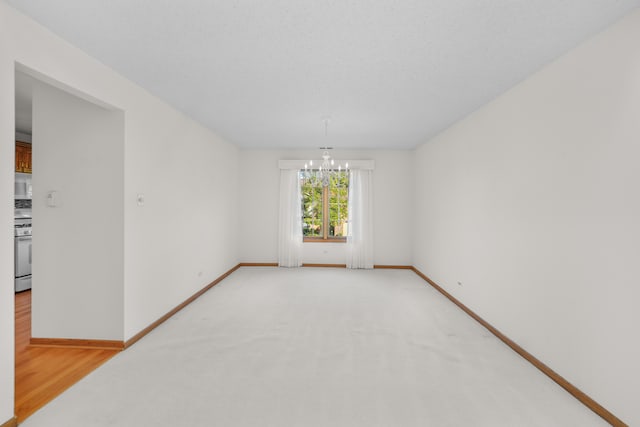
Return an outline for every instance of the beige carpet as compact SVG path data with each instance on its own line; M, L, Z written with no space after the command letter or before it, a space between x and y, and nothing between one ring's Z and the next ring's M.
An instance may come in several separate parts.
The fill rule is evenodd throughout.
M410 271L396 270L353 271L341 269L318 269L242 268L128 350L113 359L24 422L23 427L184 426L356 427L395 426L598 426L607 424L489 333Z

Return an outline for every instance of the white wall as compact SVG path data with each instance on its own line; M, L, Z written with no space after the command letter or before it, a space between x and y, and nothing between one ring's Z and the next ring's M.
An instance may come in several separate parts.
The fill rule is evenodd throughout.
M33 248L32 337L123 340L123 191L124 119L122 111L109 111L46 84L36 83L33 89L33 215L34 219ZM48 207L46 199L48 191L57 191L57 207Z
M175 114L171 109L150 105L149 109L152 113L142 110L133 112L126 117L146 125L129 128L128 136L136 142L125 146L125 290L125 339L129 338L189 297L238 263L238 152L235 147L215 137L208 131L186 118ZM136 197L139 193L145 196L145 206L137 206Z
M418 149L416 155L416 232L414 240L415 265L478 314L630 425L640 425L638 394L640 387L640 343L638 339L640 278L640 166L640 49L640 10L617 25L579 47Z
M6 18L2 12L3 4L0 2L0 225L0 289L0 423L4 423L13 417L14 413L14 289L14 265L13 261L14 243L13 229L9 225L13 223L14 203L13 194L14 190L13 185L15 169L15 151L14 128L15 117L14 102L14 70L12 58L6 54L8 39L4 31L7 25Z
M13 202L14 148L14 75L16 66L46 82L79 96L124 111L124 164L114 166L124 169L123 205L124 209L124 246L122 255L124 265L123 330L120 335L126 340L238 262L236 238L237 210L237 149L148 93L0 1L0 179L0 223L5 224L0 229L0 362L0 424L13 416L13 334ZM147 203L141 208L136 203L136 193L145 193Z
M411 246L413 203L413 169L412 152L380 150L370 151L355 151L333 150L332 158L349 160L354 159L375 160L375 168L373 172L374 236L374 264L408 265L412 263ZM278 160L293 159L318 159L322 155L319 150L288 151L284 150L242 150L240 154L240 193L242 197L240 201L240 259L244 262L277 262L277 243L279 195L279 177ZM340 243L305 243L303 250L303 263L346 263L345 245Z

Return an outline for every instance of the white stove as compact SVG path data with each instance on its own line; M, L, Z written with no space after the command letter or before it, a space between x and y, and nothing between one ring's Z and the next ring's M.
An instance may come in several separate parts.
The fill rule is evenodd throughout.
M32 257L32 219L30 213L20 212L16 211L15 218L15 291L18 292L31 289Z
M16 219L15 222L15 235L16 237L21 236L31 236L32 234L32 222L30 218L28 219Z

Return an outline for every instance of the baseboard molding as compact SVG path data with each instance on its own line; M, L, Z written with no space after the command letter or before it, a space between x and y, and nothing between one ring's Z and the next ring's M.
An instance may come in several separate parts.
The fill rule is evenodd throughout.
M214 286L216 285L243 265L241 263L236 265L187 299L138 333L128 340L124 342L124 349L129 348L138 341L154 329L195 300Z
M33 347L45 347L68 348L100 349L107 350L116 350L120 351L124 349L124 342L115 340L103 340L81 339L51 338L30 338L29 345Z
M374 269L402 269L413 270L413 266L405 265L374 265Z
M241 263L240 262L239 267L278 267L278 263Z
M478 315L446 291L427 276L414 267L411 267L413 271L443 295L455 304L471 317L483 326L508 346L572 395L578 400L614 427L627 427L629 426L605 408L535 357L483 319Z
M334 264L314 263L304 263L303 262L302 267L310 267L331 268L346 268L346 264Z
M346 264L317 263L303 263L301 267L310 267L333 268L346 268ZM405 269L412 270L414 266L406 265L374 265L373 268L376 269ZM251 262L243 263L245 262L239 264L240 267L278 267L278 263L249 263Z
M15 418L14 416L13 418L7 421L0 425L0 427L15 427L18 425L16 416Z

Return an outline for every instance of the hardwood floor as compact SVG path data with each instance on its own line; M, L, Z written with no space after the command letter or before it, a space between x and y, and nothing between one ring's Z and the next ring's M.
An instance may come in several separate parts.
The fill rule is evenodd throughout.
M28 345L31 334L31 291L25 291L15 295L15 360L16 364L15 375L15 413L19 423L23 420L119 352L115 350L65 348L32 347Z

